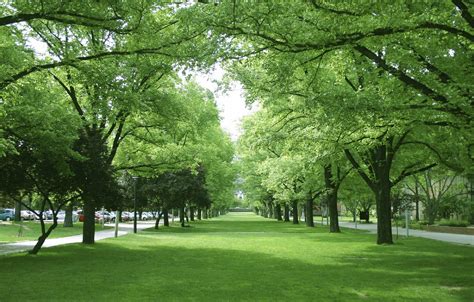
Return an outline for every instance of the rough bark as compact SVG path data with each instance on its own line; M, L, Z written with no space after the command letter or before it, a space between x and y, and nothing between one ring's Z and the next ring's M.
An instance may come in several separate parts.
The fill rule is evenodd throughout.
M164 226L169 227L169 211L166 207L165 209L163 209L164 222Z
M47 238L48 238L51 233L57 226L57 218L55 217L53 217L53 223L48 229L45 233L44 228L44 222L42 218L40 219L42 227L42 233L39 237L37 242L33 248L33 249L28 252L29 254L36 255L39 251Z
M327 197L328 212L330 219L330 233L336 233L340 232L338 220L337 199L338 188L339 186L332 172L332 165L328 165L324 167L324 174Z
M157 218L155 224L155 229L158 229L159 228L159 224L161 219L162 214L163 216L163 211L162 213L161 211Z
M414 194L415 210L415 217L416 221L418 221L420 220L419 213L419 206L420 200L418 188L418 181L415 181L415 190Z
M376 190L377 216L378 221L377 224L377 244L393 244L392 234L391 219L391 208L390 195L391 191L390 182L388 178L388 171L385 171L384 177L379 180Z
M65 217L63 225L63 227L73 227L73 206L71 202L70 204L66 206L65 213Z
M268 218L274 218L274 213L273 204L274 203L270 202L268 204Z
M313 201L312 196L308 196L305 206L305 223L307 227L313 227L315 226L314 222L313 213Z
M186 208L182 207L179 212L181 227L185 227L185 209Z
M93 202L85 198L84 200L83 215L84 213L83 234L83 243L86 244L94 244L95 240L94 236L95 234L95 208Z
M21 211L22 207L21 206L21 202L17 201L15 201L15 214L14 221L21 221Z
M276 218L278 221L282 221L281 205L278 202L275 206L275 210Z
M371 171L371 177L364 173L360 166L349 151L345 150L346 156L363 179L368 185L374 193L376 201L376 208L378 221L377 224L377 244L393 244L391 218L391 207L390 194L392 184L390 180L390 173L393 157L396 149L392 145L393 139L392 137L386 145L383 144L375 147L367 153L366 159L371 163L370 167ZM400 146L403 137L398 144ZM399 179L403 178L401 175Z
M284 209L284 220L285 222L289 222L290 220L290 209L288 204L286 203L285 202Z
M293 224L299 224L298 213L298 205L297 201L293 201L292 204L292 210L293 220Z

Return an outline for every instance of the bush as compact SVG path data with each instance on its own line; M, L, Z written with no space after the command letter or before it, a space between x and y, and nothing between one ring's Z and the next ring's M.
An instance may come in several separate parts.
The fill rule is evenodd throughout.
M438 224L438 225L443 226L460 227L466 227L469 225L468 221L462 220L454 220L442 219Z
M429 225L427 221L411 221L410 224L410 229L419 230L423 230L423 226Z

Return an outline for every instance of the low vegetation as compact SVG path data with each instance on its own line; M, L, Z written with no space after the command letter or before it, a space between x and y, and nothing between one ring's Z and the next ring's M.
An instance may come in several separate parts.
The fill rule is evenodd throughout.
M304 226L269 220L250 214L235 213L204 221L195 222L188 228L182 228L177 224L157 230L150 229L141 233L102 241L95 245L85 247L79 244L45 249L39 256L5 256L0 258L3 270L10 273L0 275L0 291L10 293L1 297L3 301L101 300L106 301L142 300L183 301L189 300L198 301L234 300L263 301L277 300L308 301L471 301L474 294L474 255L472 247L449 244L420 238L399 239L393 246L373 245L374 235L359 231L343 229L339 234L329 233L327 227L308 228ZM11 287L9 280L21 280L27 270L29 280L37 280L27 286ZM54 288L48 284L58 284Z
M14 223L4 223L0 224L0 243L14 242L30 240L36 240L41 235L40 224L35 222L23 222L22 226L18 221ZM82 234L82 223L78 222L80 223L75 223L73 227L63 227L59 224L55 231L51 234L50 238L56 238L69 236L78 235ZM111 228L109 227L104 227L103 229L101 225L96 225L96 231ZM46 224L47 228L51 224Z

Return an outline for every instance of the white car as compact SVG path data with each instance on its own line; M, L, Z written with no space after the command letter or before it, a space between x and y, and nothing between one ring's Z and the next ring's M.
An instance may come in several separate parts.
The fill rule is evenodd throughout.
M142 213L141 217L143 221L146 221L152 219L151 215L150 215L146 212L142 212Z
M32 213L33 213L34 217L33 219L38 219L39 221L40 217L38 214L40 213L36 214L36 213L29 211ZM47 213L45 212L42 213L43 220L46 220L47 218Z
M21 210L20 214L22 219L25 220L34 220L35 218L35 214L32 212L28 210Z
M65 220L66 212L62 210L58 212L57 217L58 221L63 221ZM72 214L72 218L73 222L77 222L78 220L78 216L77 211L73 211Z

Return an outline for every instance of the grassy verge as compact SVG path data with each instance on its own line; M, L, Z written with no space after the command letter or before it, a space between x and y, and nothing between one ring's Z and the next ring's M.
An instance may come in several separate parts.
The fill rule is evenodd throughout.
M364 232L344 229L342 234L329 234L327 228L319 226L313 229L262 218L244 213L234 213L208 221L194 222L190 228L171 227L145 231L99 242L92 247L78 244L46 249L36 257L19 255L0 257L3 272L0 276L0 289L3 301L185 301L471 301L474 296L474 248L417 238L402 239L392 246L379 246L375 244L375 236ZM24 280L26 271L29 281L27 286L11 287L12 280Z
M23 222L22 233L21 237L18 236L20 227L20 223L12 222L10 223L4 223L0 224L0 243L13 242L23 241L30 240L36 240L41 233L41 227L39 222ZM56 238L69 236L82 234L82 222L76 222L73 227L63 227L62 223L59 223L55 230L54 229L49 238ZM96 231L103 230L102 225L96 224ZM47 224L46 227L50 227L50 224ZM105 227L104 229L110 228L109 227Z

